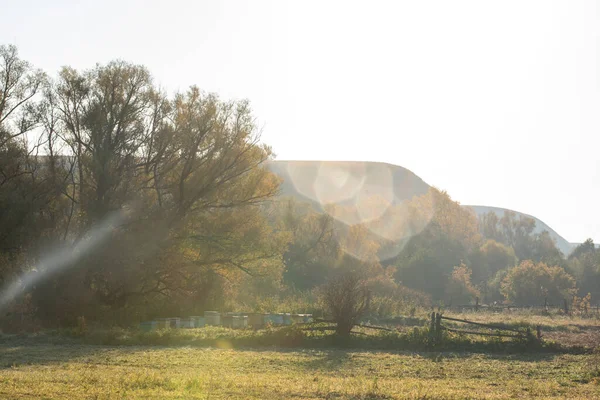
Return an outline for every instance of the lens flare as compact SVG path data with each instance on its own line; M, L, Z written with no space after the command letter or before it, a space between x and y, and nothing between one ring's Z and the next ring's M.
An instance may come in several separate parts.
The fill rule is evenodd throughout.
M294 162L287 165L287 173L296 191L307 198L322 205L342 203L345 201L353 199L364 183L364 175L361 170L355 173L337 163Z
M328 214L338 222L336 230L337 240L346 253L362 260L371 259L374 247L378 248L377 254L380 260L392 258L400 253L410 237L419 234L429 223L434 214L426 212L415 213L407 204L418 189L414 181L401 172L396 173L397 167L382 163L292 161L285 164L286 168L284 174L297 193L319 205L322 211ZM362 236L366 243L362 243L356 237L358 231L352 227L361 224Z
M34 270L25 273L14 281L0 293L0 310L4 309L14 299L25 290L33 285L46 279L58 272L73 266L82 257L100 245L104 240L108 238L111 232L125 221L128 213L124 210L120 210L109 215L102 221L95 226L80 240L73 246L63 247L43 256Z

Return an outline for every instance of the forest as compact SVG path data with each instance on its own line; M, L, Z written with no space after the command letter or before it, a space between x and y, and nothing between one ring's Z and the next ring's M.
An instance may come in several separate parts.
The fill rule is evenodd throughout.
M162 91L146 67L117 60L81 71L67 66L54 73L41 71L20 57L16 47L3 44L0 48L0 288L1 319L24 316L44 326L73 326L80 316L100 324L126 324L168 315L195 315L205 310L310 311L320 309L320 289L330 280L347 273L359 274L370 294L369 314L391 316L437 305L510 303L516 305L559 305L567 301L570 307L589 307L600 299L600 252L590 238L568 255L561 253L547 232L535 233L535 220L508 212L500 218L492 212L479 218L438 188L395 206L376 196L364 200L363 208L374 212L351 225L353 209L342 204L327 204L323 213L295 198L280 196L281 179L265 166L276 154L262 139L249 100L227 100L194 86L175 95Z

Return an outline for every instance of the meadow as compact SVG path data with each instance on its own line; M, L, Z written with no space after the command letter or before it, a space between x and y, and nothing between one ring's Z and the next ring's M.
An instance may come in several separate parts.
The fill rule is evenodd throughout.
M430 345L425 315L405 320L395 332L375 331L365 328L354 328L358 334L341 343L333 334L317 331L305 331L297 326L258 330L209 327L198 329L167 329L148 332L121 328L38 332L33 334L0 335L0 398L15 399L370 399L471 399L544 398L600 399L600 355L580 337L597 331L597 320L558 315L538 315L522 312L513 314L457 313L449 315L515 327L542 325L545 339L541 345L498 338L447 334L442 344ZM564 343L551 337L569 339Z
M22 338L0 344L0 398L13 399L277 399L285 398L308 399L493 399L530 397L587 399L600 398L600 389L595 354L493 354L453 352L368 351L357 349L319 349L227 348L180 346L113 346L29 343Z

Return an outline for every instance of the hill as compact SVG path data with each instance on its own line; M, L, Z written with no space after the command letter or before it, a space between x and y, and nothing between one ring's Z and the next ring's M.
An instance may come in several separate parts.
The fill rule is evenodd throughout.
M504 215L505 211L509 211L513 212L519 216L524 216L535 220L535 226L534 233L540 233L546 230L554 240L559 250L566 256L571 252L574 247L574 245L570 243L545 223L537 218L533 216L516 211L506 209L497 207L474 205L464 205L462 206L472 208L478 216L491 212L493 212L500 218Z
M281 195L295 197L301 200L310 202L317 210L322 210L324 205L329 203L346 204L358 203L362 197L377 195L395 204L426 193L430 186L413 172L400 166L378 162L348 161L308 161L274 160L267 163L268 168L283 179L281 190ZM534 219L536 224L535 232L541 232L547 230L563 254L568 255L575 245L570 243L542 221L532 216L514 211L518 215L523 215ZM494 212L501 218L507 209L497 207L474 205L462 205L472 208L478 216L488 212Z
M283 161L277 160L268 162L268 168L283 179L281 190L283 196L291 196L314 203L320 206L331 203L344 204L354 203L364 196L379 195L394 205L415 196L424 194L429 190L429 185L411 171L402 167L385 163L375 162L331 161Z

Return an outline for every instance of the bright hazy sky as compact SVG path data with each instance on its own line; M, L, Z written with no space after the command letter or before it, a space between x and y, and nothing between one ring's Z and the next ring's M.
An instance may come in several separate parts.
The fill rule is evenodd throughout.
M447 191L457 202L509 208L539 217L569 241L582 241L590 236L600 243L600 101L598 81L598 12L595 1L566 0L562 1L310 1L52 1L0 0L0 43L16 43L23 58L53 74L63 65L86 68L118 58L148 66L158 83L170 91L183 90L193 83L224 98L249 98L264 130L263 140L272 146L279 159L384 161L408 168L429 183Z

